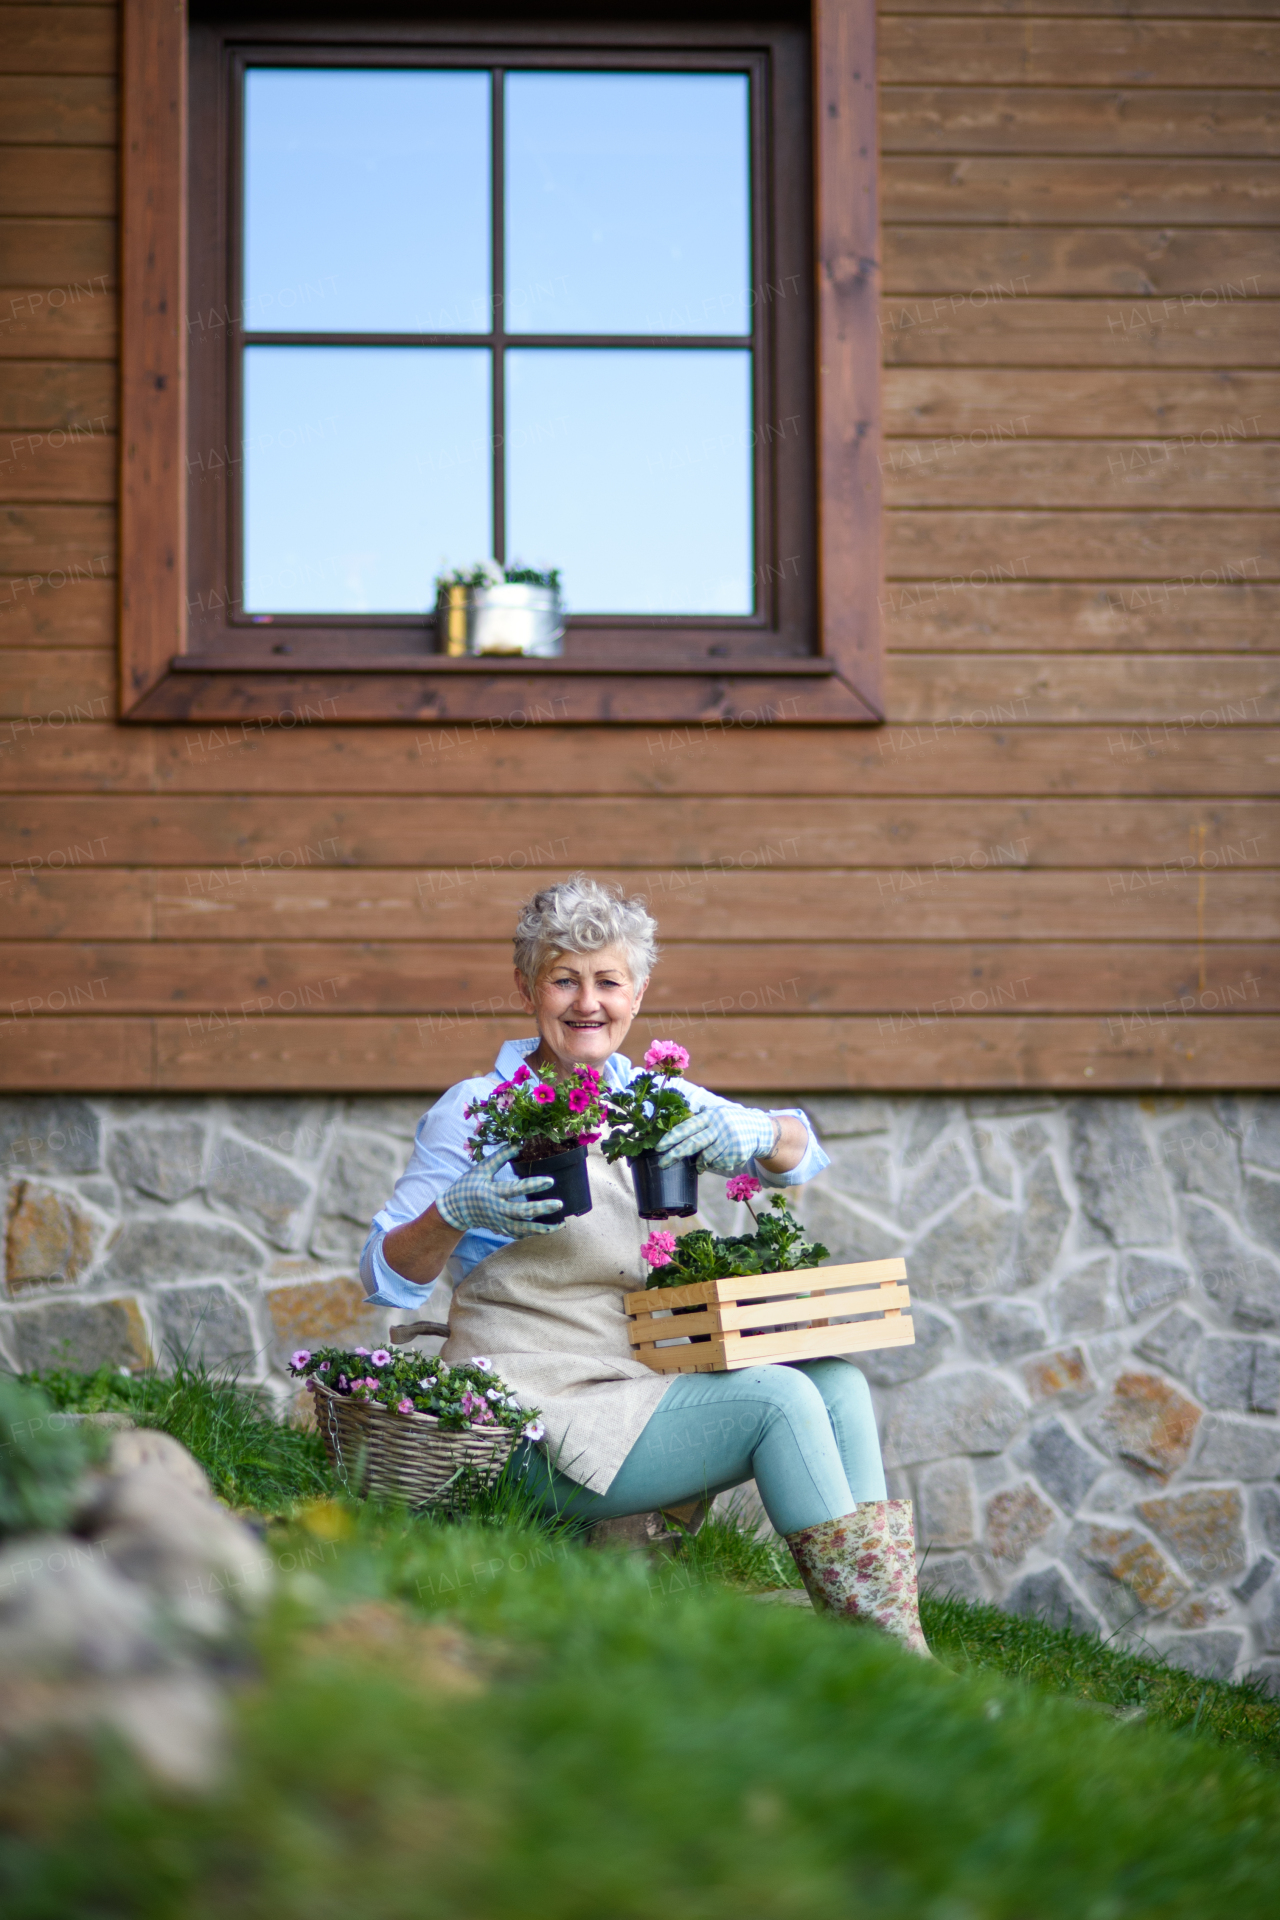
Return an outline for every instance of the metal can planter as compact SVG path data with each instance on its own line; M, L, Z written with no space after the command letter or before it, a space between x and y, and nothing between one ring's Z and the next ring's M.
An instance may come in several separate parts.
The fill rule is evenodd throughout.
M442 651L453 657L493 655L536 657L558 657L563 651L564 622L557 590L520 584L503 584L484 588L442 587L437 602L437 625Z
M593 1208L587 1165L587 1146L578 1145L556 1154L532 1159L516 1158L511 1163L517 1176L522 1179L549 1176L554 1180L552 1188L528 1197L534 1199L560 1199L562 1206L561 1218L589 1213ZM557 1216L544 1216L553 1221Z
M630 1164L640 1217L646 1219L664 1219L670 1217L689 1217L697 1212L697 1173L696 1158L680 1159L665 1168L659 1166L657 1151L648 1151L631 1159Z

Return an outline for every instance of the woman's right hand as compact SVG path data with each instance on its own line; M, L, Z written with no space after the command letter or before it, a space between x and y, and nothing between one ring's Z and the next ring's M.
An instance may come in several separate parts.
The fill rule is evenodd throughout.
M437 1212L450 1226L463 1231L476 1228L513 1239L555 1231L566 1223L560 1199L534 1199L529 1196L545 1193L554 1183L549 1175L499 1182L496 1177L499 1169L521 1152L518 1146L509 1145L469 1170L440 1195L435 1202Z

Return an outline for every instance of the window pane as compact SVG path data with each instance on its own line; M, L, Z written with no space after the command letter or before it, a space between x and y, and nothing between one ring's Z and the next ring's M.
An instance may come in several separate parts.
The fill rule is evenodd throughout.
M506 80L506 325L513 332L746 334L750 328L748 81L745 75L517 73Z
M424 611L434 605L434 579L442 563L464 564L491 551L490 359L487 349L254 347L245 355L245 605L247 611L385 613Z
M245 324L250 331L487 332L489 325L490 79L477 72L403 72L257 68L245 75Z
M648 614L746 614L753 610L751 355L742 350L515 349L507 354L507 477L508 555L539 566L560 565L568 604L577 612Z

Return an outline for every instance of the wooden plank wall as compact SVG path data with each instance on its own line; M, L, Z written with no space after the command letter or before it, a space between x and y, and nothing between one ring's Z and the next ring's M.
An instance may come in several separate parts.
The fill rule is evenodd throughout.
M125 728L114 725L116 14L98 3L0 6L0 631L4 852L0 875L0 1075L9 1087L417 1089L441 1085L491 1059L496 1037L522 1028L510 1005L506 937L531 877L582 866L649 892L668 946L651 991L652 1029L684 1036L705 1076L728 1089L1275 1086L1280 1030L1277 665L1280 396L1279 115L1280 0L1054 0L1041 8L982 0L904 0L881 16L889 722L883 729L572 729L547 727L344 729L325 708L282 726Z

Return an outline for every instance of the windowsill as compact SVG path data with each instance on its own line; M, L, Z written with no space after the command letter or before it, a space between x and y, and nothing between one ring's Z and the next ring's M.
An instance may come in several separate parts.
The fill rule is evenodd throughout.
M808 656L742 656L724 661L629 663L558 658L392 654L352 661L278 656L249 648L169 656L166 670L120 717L129 723L234 722L299 715L331 723L571 725L876 724L884 717L860 694L837 659Z
M632 679L681 677L774 679L779 677L828 678L837 673L836 663L827 658L778 656L638 665L633 661L604 663L560 657L492 655L453 657L436 654L399 654L344 661L337 667L332 661L312 662L301 651L294 657L267 657L258 649L224 648L212 653L174 655L169 666L174 673L255 672L279 674L303 671L338 672L345 674L507 674L617 676Z

